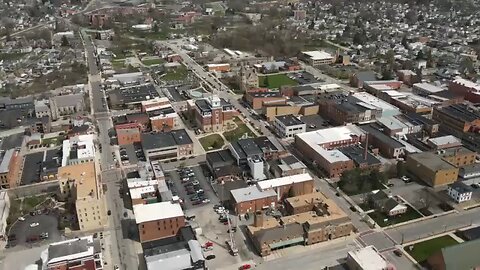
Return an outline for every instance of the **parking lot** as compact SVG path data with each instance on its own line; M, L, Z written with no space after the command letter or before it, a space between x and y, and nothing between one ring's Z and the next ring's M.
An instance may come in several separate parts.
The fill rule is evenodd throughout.
M9 240L8 244L12 247L17 246L26 246L30 247L33 245L38 245L42 244L46 241L52 242L61 240L61 235L58 229L58 218L56 214L52 213L47 214L42 214L37 215L33 216L29 215L24 216L25 220L21 221L21 220L16 221L10 230L9 236ZM47 233L49 237L45 237L45 233ZM43 234L43 237L40 236Z
M218 203L218 199L217 199L200 166L193 167L187 168L183 171L169 171L169 181L173 187L174 191L183 201L184 209L190 209L202 206L211 203Z
M22 143L23 139L23 133L16 133L18 134L13 134L9 136L3 138L1 144L1 150L7 151L6 150L18 147L20 147Z
M43 160L44 156L44 152L36 152L38 153L34 153L26 155L24 160L24 164L23 168L25 168L23 171L21 181L21 185L26 185L31 184L35 182L39 182L40 180L40 165Z
M126 166L127 165L136 165L139 161L140 159L144 160L145 158L142 150L132 144L128 144L130 145L124 145L120 146L120 156L122 163L122 165Z

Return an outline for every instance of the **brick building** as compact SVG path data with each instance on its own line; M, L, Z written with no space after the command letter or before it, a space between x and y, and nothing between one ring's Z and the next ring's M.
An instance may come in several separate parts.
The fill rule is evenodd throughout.
M230 191L232 198L232 205L237 215L242 214L255 212L271 206L275 207L277 200L277 195L274 190L268 190L262 191L256 186L251 186L247 187L233 190Z
M194 113L195 119L199 127L205 132L214 132L223 131L224 128L230 124L233 124L233 117L235 113L234 107L228 102L223 99L216 96L211 96L205 99L200 99L195 101Z
M285 198L307 194L314 192L315 188L313 178L307 173L303 173L305 174L301 174L272 179L257 182L257 186L260 191L274 190L277 195L277 201L281 201Z
M180 229L185 226L185 219L183 211L179 203L177 204L169 202L160 202L158 203L133 205L133 211L135 215L135 218L139 233L140 241L142 243L163 239L176 237L178 234Z
M466 104L455 104L449 106L434 108L432 118L437 121L441 123L440 128L445 131L450 132L454 135L461 135L467 132L477 132L480 128L480 113L476 107L470 106Z
M250 105L252 109L256 110L258 109L262 109L265 103L272 104L286 104L287 98L283 96L280 92L276 91L271 91L270 89L262 88L258 88L256 89L252 89L248 91L244 94L244 98L246 102Z
M141 134L139 128L120 128L122 129L117 129L117 136L118 144L120 145L124 145L136 143L141 141Z
M436 154L431 152L423 152L421 153L411 154L407 156L406 162L406 166L407 170L419 179L431 186L434 187L447 185L457 181L459 169L454 166L448 162L444 160Z
M47 249L45 261L45 269L50 270L90 270L103 269L103 262L99 240L92 237L94 236L85 236L87 237L76 238L50 244Z

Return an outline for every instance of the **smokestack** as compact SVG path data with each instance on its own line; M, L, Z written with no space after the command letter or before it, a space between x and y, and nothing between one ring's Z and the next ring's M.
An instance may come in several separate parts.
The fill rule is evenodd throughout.
M368 150L368 132L367 134L365 144L364 157L365 162L367 160Z
M262 211L257 211L255 212L254 221L254 226L257 227L263 227L263 217L264 219Z

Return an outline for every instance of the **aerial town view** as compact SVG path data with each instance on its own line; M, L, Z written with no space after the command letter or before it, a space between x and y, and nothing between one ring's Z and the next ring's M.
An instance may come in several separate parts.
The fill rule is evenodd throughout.
M463 270L480 269L480 0L34 0L1 0L0 5L0 229L0 270L250 270Z

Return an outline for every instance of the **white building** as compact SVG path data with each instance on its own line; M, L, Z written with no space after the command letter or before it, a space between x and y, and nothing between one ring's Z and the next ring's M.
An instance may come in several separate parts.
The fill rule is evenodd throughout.
M447 193L455 202L460 203L471 200L472 196L472 188L464 183L459 181L452 183L448 186Z
M10 205L10 201L7 191L2 191L4 192L0 192L0 221L1 219L0 228L0 238L6 240L7 235L6 234L7 223L7 219L9 215Z
M306 132L306 124L291 114L288 115L276 116L273 125L277 133L280 137L287 138L292 138L297 134Z
M348 269L353 270L385 270L389 269L389 264L379 253L373 246L368 246L363 248L348 252L347 259L347 263Z
M432 84L426 83L415 83L412 88L412 92L419 95L423 96L427 96L438 93L443 91L445 90L440 87L436 86Z
M310 64L310 65L315 66L330 64L334 63L334 57L330 54L324 51L305 51L307 52L302 52L302 58Z
M249 166L251 174L254 180L258 181L260 180L264 180L267 178L265 174L264 173L264 162L261 157L257 156L253 156L255 157L248 158L247 162Z
M48 105L49 104L48 100L36 100L35 103L35 116L36 118L40 118L48 116L50 116L50 109Z
M95 157L94 136L92 133L87 135L81 135L73 137L68 140L64 140L62 150L63 155L62 160L62 166L71 165L88 162L93 162Z

